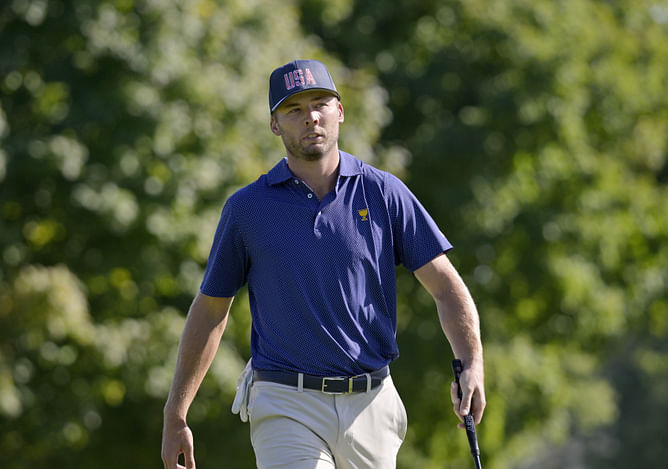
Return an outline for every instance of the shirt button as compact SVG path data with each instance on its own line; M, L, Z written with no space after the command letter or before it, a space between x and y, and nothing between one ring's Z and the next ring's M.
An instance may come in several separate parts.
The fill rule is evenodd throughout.
M295 179L294 182L295 184L299 184L299 180Z
M310 199L314 196L312 195L314 194L310 193L306 196Z

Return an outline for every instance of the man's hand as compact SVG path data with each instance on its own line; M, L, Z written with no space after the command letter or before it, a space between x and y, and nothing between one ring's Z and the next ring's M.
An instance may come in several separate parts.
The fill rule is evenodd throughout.
M217 352L222 335L225 329L233 297L225 298L210 297L200 292L195 298L189 310L179 346L175 371L167 402L164 409L164 418L161 454L165 469L195 469L193 435L186 423L187 412L206 373ZM184 454L185 468L177 463L180 454Z
M163 427L162 444L162 457L164 469L195 469L194 449L193 436L191 431L184 421L170 422L167 417ZM184 454L185 463L185 467L178 464L178 458L180 454Z
M455 413L461 421L471 410L475 424L480 423L485 407L483 356L478 312L468 289L454 267L445 254L440 254L413 273L435 300L441 326L451 346L454 355L463 361L464 369L460 377L460 384L463 398L458 399L456 383L451 384L451 397Z
M453 407L454 412L462 422L464 417L471 411L476 425L480 423L482 418L486 403L484 391L484 373L482 364L474 364L465 367L460 377L460 385L462 393L462 399L458 397L457 383L453 381L450 390ZM460 422L459 427L464 429L464 424Z

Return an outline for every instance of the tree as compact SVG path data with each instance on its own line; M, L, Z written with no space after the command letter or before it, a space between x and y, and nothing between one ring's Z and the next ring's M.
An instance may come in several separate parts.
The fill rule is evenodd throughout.
M667 43L666 7L653 2L539 1L511 0L505 1L343 2L349 7L333 17L329 3L303 0L304 26L317 34L342 61L356 67L377 70L394 116L381 139L405 146L411 153L408 181L456 246L452 256L474 292L482 317L488 372L488 411L479 433L487 467L567 467L575 461L601 462L603 467L627 467L630 461L654 465L666 458L665 449L628 430L643 425L657 428L664 424L655 409L666 409L666 400L657 390L664 386L666 323L667 148L666 91ZM393 369L399 387L412 389L407 405L413 423L400 457L404 467L439 467L456 452L456 467L466 467L465 445L447 420L448 353L435 326L433 304L404 282L401 342L403 354Z
M223 201L232 191L256 178L282 156L281 144L269 133L266 93L268 71L296 56L323 58L338 82L346 112L342 148L403 177L456 246L451 257L473 291L481 312L488 370L488 411L479 432L485 467L621 467L665 461L667 449L631 429L663 430L665 409L668 260L666 191L668 15L661 2L427 0L359 2L353 0L281 2L221 0L16 1L0 6L0 446L6 467L99 467L102 461L139 465L158 465L161 418L184 314L198 285ZM438 328L433 302L406 271L399 270L399 358L392 371L410 414L409 434L398 458L402 468L471 467L464 437L456 428L448 397L450 352ZM249 316L244 292L237 299L220 353L190 413L199 465L255 466L247 436L229 410L236 377L248 355Z
M158 463L162 408L169 386L184 315L199 284L223 201L233 190L257 178L283 156L280 142L270 134L267 98L268 72L297 55L326 59L335 74L351 78L341 81L341 90L359 105L349 107L347 118L356 127L346 140L364 156L367 142L376 138L388 112L372 75L351 71L322 53L315 40L301 35L295 7L273 9L258 1L120 1L9 2L0 9L0 90L0 203L2 272L0 278L0 447L6 467L99 467L102 460L121 465L153 466ZM249 348L249 317L244 293L235 304L225 341L189 417L196 432L198 461L205 467L223 458L235 467L254 467L249 441L228 409Z

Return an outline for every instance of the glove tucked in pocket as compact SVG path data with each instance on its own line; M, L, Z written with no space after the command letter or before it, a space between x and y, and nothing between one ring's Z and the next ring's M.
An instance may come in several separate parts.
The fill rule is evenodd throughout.
M242 422L248 422L248 412L247 408L253 374L252 371L252 359L249 360L237 381L235 398L232 405L232 413L238 414Z

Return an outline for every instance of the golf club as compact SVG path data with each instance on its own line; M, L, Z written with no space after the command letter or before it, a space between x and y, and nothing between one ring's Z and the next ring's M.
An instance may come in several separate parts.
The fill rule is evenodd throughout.
M476 469L481 469L480 454L474 422L472 414L472 409L470 409L468 415L464 416L464 421L466 432ZM454 373L455 381L457 385L457 394L460 399L462 398L462 393L460 385L460 376L463 370L463 365L460 359L454 359L452 363L452 368Z

